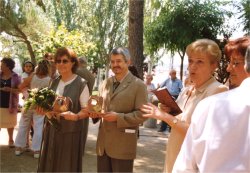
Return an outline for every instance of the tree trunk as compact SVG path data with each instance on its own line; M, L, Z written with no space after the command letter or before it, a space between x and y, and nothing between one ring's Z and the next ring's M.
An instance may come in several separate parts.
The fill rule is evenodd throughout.
M30 55L31 61L34 65L36 65L36 61L34 51L30 42L28 39L27 35L16 25L13 24L14 28L20 35L20 37L19 35L18 37L23 39L24 43L27 45L27 49L28 49ZM15 35L11 35L13 36ZM17 36L15 36L16 38Z
M183 80L183 65L184 61L184 57L185 56L181 57L181 61L180 74L180 80L184 81Z
M29 40L25 40L25 42L27 46L27 48L29 52L31 58L31 62L35 65L36 65L36 61L35 56L33 49Z
M180 79L183 80L183 68L184 64L183 66L185 54L185 49L181 50L183 51L178 51L178 53L181 59L180 73Z
M144 0L129 0L129 39L128 37L129 47L128 45L131 54L132 62L132 63L136 68L141 78L142 76L143 78L143 62L145 58L144 59L143 52L143 14L144 4Z

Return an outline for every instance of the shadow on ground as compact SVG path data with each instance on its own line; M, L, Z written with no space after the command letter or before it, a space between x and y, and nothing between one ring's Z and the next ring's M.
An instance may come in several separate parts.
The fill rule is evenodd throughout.
M167 140L167 136L162 134L157 133L157 129L152 129L144 128L142 125L140 128L140 136L138 142L137 157L134 164L134 172L138 173L139 172L163 172L163 168L165 156L165 149ZM36 172L38 160L33 158L32 152L26 152L19 156L15 156L14 149L8 148L8 146L1 144L0 149L0 161L1 159L0 168L0 172ZM89 131L88 140L86 144L85 154L83 160L83 172L96 172L96 162L95 145L97 133L98 125L90 124ZM3 128L0 132L1 140L3 140L3 136L7 136L7 132Z

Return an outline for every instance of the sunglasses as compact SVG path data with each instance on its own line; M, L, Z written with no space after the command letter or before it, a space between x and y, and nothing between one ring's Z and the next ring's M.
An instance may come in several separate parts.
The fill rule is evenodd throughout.
M70 61L68 60L64 59L62 60L58 60L54 61L56 62L56 64L64 63L62 64L66 64Z

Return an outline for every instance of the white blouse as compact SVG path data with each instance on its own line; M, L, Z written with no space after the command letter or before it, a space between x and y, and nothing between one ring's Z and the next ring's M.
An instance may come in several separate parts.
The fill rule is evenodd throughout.
M82 108L86 107L89 97L90 96L88 86L86 85L83 90L81 94L79 99L81 107ZM77 75L75 75L74 78L66 82L65 82L61 80L60 81L56 90L56 94L61 95L63 95L65 86L71 83L76 79Z

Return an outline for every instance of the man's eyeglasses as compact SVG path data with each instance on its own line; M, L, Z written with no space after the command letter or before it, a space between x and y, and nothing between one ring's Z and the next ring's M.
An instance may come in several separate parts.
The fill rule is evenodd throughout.
M233 67L234 68L241 64L244 64L244 61L234 61L230 62L227 62L227 65Z
M61 60L56 60L56 63L59 64L61 63L66 64L70 61L68 60L65 59Z

